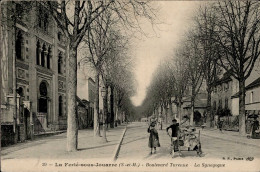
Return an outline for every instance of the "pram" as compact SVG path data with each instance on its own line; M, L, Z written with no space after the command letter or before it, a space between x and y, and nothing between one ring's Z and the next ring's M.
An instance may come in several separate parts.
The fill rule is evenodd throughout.
M178 130L178 134L177 138L171 138L172 144L171 144L172 146L171 151L172 157L174 156L174 152L176 152L178 151L181 156L184 155L180 152L185 151L196 151L198 156L201 156L202 152L200 138L200 130L197 134L195 131L197 130L194 128L188 128L184 127L186 128L180 128L179 132Z

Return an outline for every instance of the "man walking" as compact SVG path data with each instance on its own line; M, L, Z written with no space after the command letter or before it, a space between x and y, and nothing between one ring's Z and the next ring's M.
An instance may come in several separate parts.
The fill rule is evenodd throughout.
M178 124L176 119L173 119L172 122L172 124L168 127L166 129L167 134L170 136L168 131L171 127L172 134L171 132L171 138L172 152L171 151L172 157L174 156L174 152L177 151L177 146L178 148L177 141L178 134L179 128L179 122Z

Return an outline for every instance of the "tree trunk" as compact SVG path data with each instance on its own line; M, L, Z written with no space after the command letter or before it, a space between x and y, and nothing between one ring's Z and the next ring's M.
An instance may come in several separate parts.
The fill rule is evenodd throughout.
M117 107L117 120L121 121L119 122L121 123L122 122L121 119L121 112L120 107Z
M76 95L77 83L77 48L71 45L70 44L69 53L69 57L68 61L69 65L67 80L68 78L68 83L67 87L68 91L68 96L67 103L68 101L68 106L67 133L67 151L75 151L77 150L78 142L78 130L76 108Z
M117 112L119 112L119 116L121 124L123 123L123 112L121 108L122 107L119 107L119 111Z
M93 127L94 137L100 137L100 133L99 120L99 73L97 70L96 74L95 85L96 90L95 93L95 102L94 117L94 125Z
M166 118L165 123L168 124L168 109L169 108L165 107L165 116Z
M102 140L105 142L107 142L106 133L106 129L108 110L108 86L105 86L105 95L103 99L103 135Z
M212 112L211 109L211 91L212 93L211 89L208 88L207 91L207 111L206 115L207 113L206 119L206 123L207 127L211 127L212 114L210 113Z
M115 127L117 127L118 123L117 124L118 116L118 109L116 104L115 109L115 118L116 122L115 123Z
M193 126L194 116L194 100L195 102L194 98L191 98L191 112L190 121L190 125Z
M179 118L179 122L181 122L182 118L181 109L181 103L177 103L177 117Z
M239 99L239 133L241 136L245 136L246 135L245 126L245 80L243 79L242 78L240 82L239 80L239 94L240 92Z
M173 120L173 114L174 116L173 112L171 100L170 98L169 102L169 106L170 116Z
M110 87L111 88L110 103L110 107L111 111L110 116L111 116L110 121L110 127L113 128L114 128L114 88L112 84Z

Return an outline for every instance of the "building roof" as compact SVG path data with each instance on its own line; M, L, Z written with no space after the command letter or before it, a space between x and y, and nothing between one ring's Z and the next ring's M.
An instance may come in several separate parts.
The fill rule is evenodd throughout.
M81 99L77 96L76 95L76 100L79 104L81 106L86 107L86 106Z
M246 87L247 90L257 87L259 87L260 85L260 77L258 78L251 83Z
M82 102L85 104L89 104L90 102L88 100L84 99L82 99Z
M196 99L200 100L203 99L207 99L207 93L198 93L196 97ZM185 96L183 99L184 102L190 102L191 100L191 95L187 95L189 96Z
M95 83L95 81L90 77L87 79L93 83Z
M197 95L195 99L194 106L196 108L206 108L207 106L207 94L203 93L201 93ZM185 106L184 104L183 108L186 109L192 108L191 107L191 96L186 97L183 101L184 102L190 102Z
M226 71L220 79L216 79L214 85L216 86L217 85L221 85L219 84L225 83L231 81L232 81L231 75L232 71L231 69L227 71Z
M251 83L247 86L245 88L246 91L256 87L259 87L260 85L260 77L258 78ZM238 98L239 96L239 92L238 92L232 96L230 97L233 98Z

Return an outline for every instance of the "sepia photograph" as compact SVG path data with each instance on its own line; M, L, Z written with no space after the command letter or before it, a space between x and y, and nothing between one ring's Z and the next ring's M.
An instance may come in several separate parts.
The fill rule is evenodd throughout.
M139 172L161 171L192 172L260 172L260 130L259 126L260 114L260 2L251 0L213 0L209 1L185 0L36 0L25 1L0 0L0 21L1 113L1 149L0 172L103 172Z

